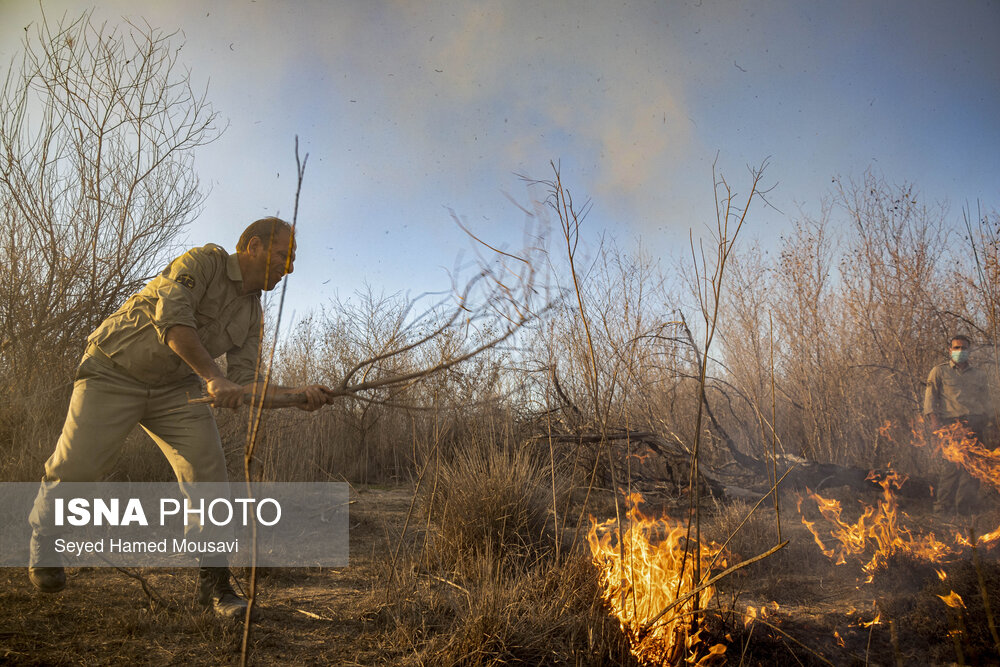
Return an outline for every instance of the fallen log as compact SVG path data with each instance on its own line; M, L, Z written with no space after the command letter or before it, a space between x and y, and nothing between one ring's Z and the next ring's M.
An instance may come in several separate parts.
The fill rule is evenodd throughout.
M536 435L532 439L564 443L594 444L604 441L620 447L622 441L627 441L636 449L646 447L666 468L658 479L651 478L647 466L633 466L632 479L652 483L667 483L679 491L686 485L690 466L690 452L679 443L671 442L653 432L612 429L606 434L593 433ZM788 473L781 485L783 489L803 490L807 488L817 492L823 489L847 486L860 492L877 491L881 488L875 480L882 471L867 468L812 461L796 456L780 455L774 465L779 478ZM738 473L726 473L710 468L703 463L699 468L702 477L714 497L756 498L768 489L772 473L771 462L740 452L732 464L738 469ZM898 491L900 496L917 499L930 497L933 484L929 479L911 475ZM735 444L730 441L730 452L735 451ZM743 478L734 483L733 478Z
M639 450L643 447L647 448L665 468L655 479L638 469L643 466L636 464L631 467L631 478L633 482L669 483L677 493L687 486L690 472L690 452L679 443L670 442L652 431L637 431L622 429L609 429L608 433L548 434L539 434L532 437L533 440L560 443L593 444L605 442L617 448L622 447L622 441L627 441L633 449L632 456L642 459ZM720 498L726 495L725 489L726 485L714 471L700 467L700 474L703 484L713 496ZM617 479L625 479L629 470L622 469L629 464L622 458L618 458L616 468L620 474Z

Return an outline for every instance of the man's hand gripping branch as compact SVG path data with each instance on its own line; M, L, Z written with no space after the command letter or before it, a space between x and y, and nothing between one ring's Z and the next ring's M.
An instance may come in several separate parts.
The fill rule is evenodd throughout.
M198 400L198 402L208 402L215 406L235 409L250 401L252 396L259 396L264 387L263 383L251 384L244 387L227 379L198 338L195 328L180 325L175 325L166 332L166 344L205 381L207 386L208 400ZM264 399L264 407L278 407L293 406L306 411L315 411L328 403L332 390L322 385L315 384L292 388L274 385L268 386Z

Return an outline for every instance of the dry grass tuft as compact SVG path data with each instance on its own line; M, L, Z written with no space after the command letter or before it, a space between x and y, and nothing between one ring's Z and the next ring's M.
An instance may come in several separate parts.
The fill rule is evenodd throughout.
M380 620L390 626L393 646L410 648L407 654L399 657L401 661L430 665L569 664L588 665L633 664L624 635L601 603L593 567L587 558L577 557L558 563L548 559L529 566L510 567L486 555L470 558L466 575L452 579L411 570L408 575L396 578L400 587L378 613Z
M734 563L749 558L765 551L777 543L777 534L773 511L760 507L751 515L752 504L738 499L731 502L719 504L706 529L707 537L721 545L728 540L727 549L733 556Z
M410 550L393 564L388 557L381 567L374 590L375 622L384 629L388 649L398 661L430 665L567 664L589 665L632 664L625 637L604 606L598 588L596 573L589 559L577 553L558 560L550 547L553 532L551 524L552 482L548 469L526 450L481 444L476 440L440 466L435 479L427 479L423 507L432 531L427 540L413 540Z
M537 458L524 448L511 449L474 443L470 446L456 453L453 458L440 466L436 482L428 485L423 505L424 510L436 532L435 544L445 561L460 562L468 555L494 555L506 559L514 557L534 557L551 542L552 528L549 522L552 500L550 474Z

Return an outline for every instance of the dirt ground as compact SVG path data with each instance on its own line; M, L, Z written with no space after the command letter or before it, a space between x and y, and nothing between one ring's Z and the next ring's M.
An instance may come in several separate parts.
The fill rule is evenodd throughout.
M767 615L741 628L734 618L728 629L732 638L727 653L729 664L940 665L959 664L1000 665L1000 639L991 634L992 613L1000 606L1000 552L997 548L961 549L934 563L904 555L891 555L887 564L870 575L861 568L864 559L852 557L837 565L821 553L796 512L789 512L782 528L790 546L771 560L719 584L721 606L745 610L748 606L767 607ZM951 545L956 532L966 533L969 522L935 516L928 500L902 501L900 524L909 527L916 536L932 533ZM878 494L860 494L846 489L829 494L845 503L844 519L855 520L862 505L874 505ZM974 520L978 535L999 524L1000 512L995 508L982 511ZM964 602L961 609L948 608L942 598L957 592ZM817 521L824 538L830 526Z
M237 664L243 628L202 612L193 602L196 573L195 569L152 569L135 571L165 605L149 599L140 581L112 568L69 569L66 590L49 596L34 591L23 568L1 568L0 573L0 662L12 664ZM327 664L350 665L392 664L392 656L380 647L379 631L363 619L371 592L374 563L386 550L387 534L403 523L412 495L407 487L388 490L371 488L352 492L349 567L334 569L274 568L259 578L258 604L261 613L252 633L252 659L255 664Z
M995 553L983 552L980 568L961 556L943 567L951 578L940 583L932 565L897 560L868 584L858 562L836 566L820 553L793 511L785 522L785 538L792 541L785 551L728 578L719 586L717 600L722 609L731 609L715 632L715 637L729 636L726 663L735 665L810 664L861 665L946 664L958 661L957 649L967 664L999 664L1000 657L989 634L980 594L982 577L987 591L1000 591L1000 566ZM148 569L131 572L143 578L151 593L147 595L140 580L114 568L70 569L67 589L56 595L35 593L23 568L0 569L0 664L237 664L243 626L225 622L201 611L194 603L195 570ZM406 661L417 647L401 647L377 613L380 591L373 590L376 573L393 547L410 505L410 488L352 490L350 566L337 569L275 569L261 573L258 602L261 612L253 631L251 657L253 664L387 665ZM952 614L938 597L953 589L961 593L968 607L961 615ZM748 606L769 608L761 622L744 626L741 615ZM934 519L917 513L909 520L926 528ZM956 645L949 633L958 629L965 633ZM925 512L924 507L911 507L913 513Z

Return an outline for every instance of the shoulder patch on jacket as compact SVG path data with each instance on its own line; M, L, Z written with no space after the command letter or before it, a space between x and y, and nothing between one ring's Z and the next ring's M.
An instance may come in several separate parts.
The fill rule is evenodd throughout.
M194 277L189 274L184 273L177 276L174 280L178 283L190 289L194 289L196 283Z

